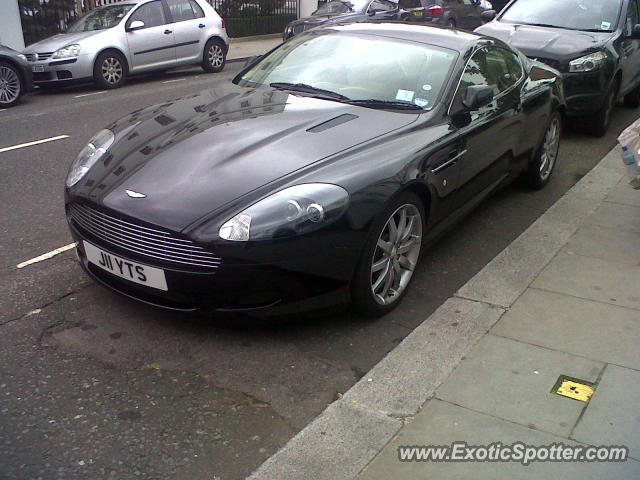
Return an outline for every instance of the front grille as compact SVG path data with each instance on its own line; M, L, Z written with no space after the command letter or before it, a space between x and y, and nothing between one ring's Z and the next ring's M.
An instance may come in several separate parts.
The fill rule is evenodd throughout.
M69 206L69 215L76 226L85 231L108 246L114 246L139 257L153 261L173 264L177 266L187 266L211 270L217 269L221 263L221 259L186 238L181 238L178 234L157 228L151 228L144 226L109 215L86 205L74 203Z
M557 70L559 70L561 66L561 65L560 61L552 59L540 58L532 58L532 60L535 60L545 64Z
M54 52L48 52L40 53L40 52L36 54L32 53L29 53L25 54L27 60L31 62L50 59L49 58L53 55ZM35 56L35 55L37 55L37 60Z

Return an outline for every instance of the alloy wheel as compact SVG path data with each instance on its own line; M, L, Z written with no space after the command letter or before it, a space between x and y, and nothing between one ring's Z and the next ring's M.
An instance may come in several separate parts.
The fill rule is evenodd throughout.
M389 305L395 302L402 294L407 287L412 277L419 257L422 241L422 218L420 212L414 204L405 204L397 209L389 218L378 239L374 253L371 268L371 290L376 301L380 305Z
M5 66L0 66L0 104L10 104L16 101L20 95L21 87L20 79L14 70Z
M215 68L219 68L223 65L224 59L224 53L221 47L217 43L213 43L209 49L208 54L208 60L211 66Z
M102 64L101 68L101 72L103 77L106 82L112 85L115 85L119 83L123 76L123 67L121 63L118 58L112 57L107 57Z
M559 118L555 117L551 123L546 134L541 155L540 172L541 180L546 181L551 174L555 165L557 159L559 147L561 124Z

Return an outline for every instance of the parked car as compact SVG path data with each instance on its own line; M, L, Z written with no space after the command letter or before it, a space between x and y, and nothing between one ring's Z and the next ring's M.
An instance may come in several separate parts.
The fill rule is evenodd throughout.
M480 0L421 0L426 9L425 16L425 21L433 24L468 30L473 30L484 23L481 15L484 10L480 5Z
M382 315L396 307L407 290L420 255L432 241L496 189L523 175L534 188L542 188L549 180L557 160L564 103L561 81L554 69L528 59L501 41L460 31L408 24L376 22L317 28L293 38L241 71L233 81L186 98L138 110L100 131L72 163L66 183L65 197L68 220L83 269L96 281L131 298L173 310L235 312L262 315L297 312L352 301L359 311L370 316Z
M13 106L19 102L22 95L31 91L33 87L33 82L31 70L25 56L14 50L4 45L0 45L0 109L7 108Z
M198 64L207 72L218 72L224 69L229 42L224 23L214 9L205 0L126 0L98 8L81 18L64 33L59 34L29 46L24 52L31 65L36 85L47 87L75 82L94 81L100 88L109 89L121 87L129 75L157 70L164 70L183 65Z
M624 97L625 103L634 108L640 106L640 24L637 0L564 0L560 2L553 0L516 0L509 5L495 20L479 28L479 33L502 39L523 52L529 57L537 59L557 69L562 73L568 106L567 115L586 119L592 133L597 136L603 136L608 129L613 109L620 97Z
M355 0L351 1L343 0L331 0L321 6L308 17L304 17L289 23L285 28L283 35L283 40L286 40L302 32L321 25L356 22L366 22L373 19L378 20L398 20L400 12L397 0Z

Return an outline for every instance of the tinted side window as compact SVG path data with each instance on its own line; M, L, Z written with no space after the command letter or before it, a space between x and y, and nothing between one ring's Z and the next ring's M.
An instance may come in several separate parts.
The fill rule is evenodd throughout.
M486 58L486 70L489 83L494 89L496 95L510 88L519 80L519 76L515 77L511 72L507 59L507 52L503 49L494 47L487 49Z
M205 15L203 9L193 0L188 0L191 5L193 11L196 18L201 18L205 17Z
M195 18L194 13L190 4L188 0L166 0L168 5L174 22L178 22L192 20Z
M140 21L144 22L146 28L148 28L163 25L167 23L165 17L162 5L160 1L155 1L143 5L132 14L128 21L128 26L134 21Z
M629 36L632 34L634 26L639 23L638 16L638 5L637 0L631 0L627 14L625 29L625 33Z

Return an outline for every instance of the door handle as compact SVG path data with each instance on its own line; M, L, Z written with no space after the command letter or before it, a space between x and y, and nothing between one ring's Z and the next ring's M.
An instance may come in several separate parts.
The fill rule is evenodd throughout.
M165 36L166 35L170 35L169 34L173 33L172 30L168 30L168 29L164 31Z
M198 25L198 27L202 29L203 27L204 29L206 25L201 23L201 24Z
M460 152L456 151L451 152L448 160L434 168L430 169L433 174L437 174L440 172L453 165L463 156L467 153L467 149Z

